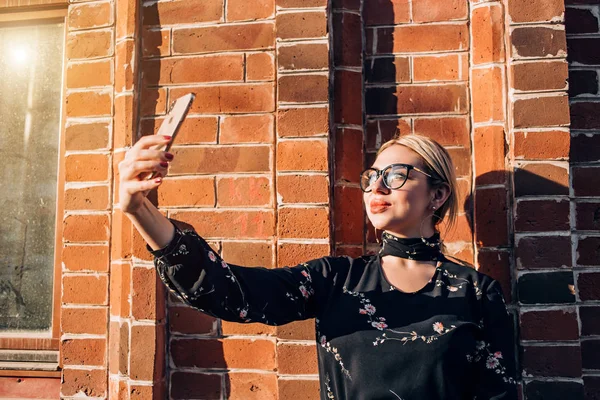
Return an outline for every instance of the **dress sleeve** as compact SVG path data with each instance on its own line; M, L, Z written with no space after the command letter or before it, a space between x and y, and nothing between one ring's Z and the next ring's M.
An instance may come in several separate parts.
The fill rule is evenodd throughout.
M476 350L474 354L467 356L468 360L474 363L477 375L474 380L475 386L474 400L517 400L516 363L514 337L512 321L506 307L500 286L497 281L493 281L482 295L482 318L481 325L483 336L476 342Z
M318 306L328 294L334 276L330 258L317 259L294 267L270 269L259 267L244 267L228 264L218 256L202 238L193 231L183 231L176 227L174 237L170 244L161 250L151 251L159 277L172 293L187 304L207 314L232 322L259 322L270 325L279 325L294 321L316 317L318 313Z

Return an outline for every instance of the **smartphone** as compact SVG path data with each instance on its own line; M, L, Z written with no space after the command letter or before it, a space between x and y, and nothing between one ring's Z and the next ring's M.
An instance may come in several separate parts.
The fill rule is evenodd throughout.
M171 136L171 140L167 144L158 146L154 149L161 151L169 151L184 120L188 112L195 97L194 93L190 93L178 98L173 104L171 108L162 123L156 135ZM147 179L152 179L156 177L157 172L151 173Z

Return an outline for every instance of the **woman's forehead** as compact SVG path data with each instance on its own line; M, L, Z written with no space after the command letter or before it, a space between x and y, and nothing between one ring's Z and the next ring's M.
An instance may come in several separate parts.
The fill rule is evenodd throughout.
M406 147L401 145L393 145L381 152L371 167L379 169L395 163L402 163L412 165L419 168L422 168L422 162L420 157L417 153Z

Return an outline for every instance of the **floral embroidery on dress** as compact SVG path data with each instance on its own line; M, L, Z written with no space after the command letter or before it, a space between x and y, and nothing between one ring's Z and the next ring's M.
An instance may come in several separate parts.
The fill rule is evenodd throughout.
M189 252L185 244L181 244L178 248L172 255L173 256L185 255L189 254Z
M440 337L450 332L456 328L456 325L451 325L450 328L446 328L441 322L436 322L432 325L432 329L437 333L430 335L423 335L419 334L415 331L409 332L405 332L397 331L393 329L389 329L386 331L394 333L401 336L397 337L393 336L388 336L387 333L384 333L373 342L374 346L382 344L387 340L392 340L401 341L404 345L410 342L420 340L427 344L429 344L435 341Z
M325 380L324 383L326 388L327 394L326 394L328 399L335 400L335 398L331 389L330 384L330 379L328 375L327 375Z
M383 317L375 317L376 307L371 304L369 299L362 293L350 291L344 287L343 290L344 293L358 298L362 306L363 307L359 309L359 313L363 315L367 315L369 324L379 330L382 331L389 327L386 323L386 319Z
M340 355L338 352L337 348L333 347L327 340L325 335L322 335L319 340L320 345L329 353L333 354L334 357L340 366L343 374L349 378L351 381L352 379L350 373L345 367Z
M477 341L474 353L467 355L467 361L475 363L485 360L485 366L487 370L492 370L497 374L502 375L503 381L512 384L516 384L516 380L512 377L506 376L506 367L502 365L501 360L503 360L503 355L501 351L491 352L490 348L490 344L484 341Z
M311 295L314 295L314 290L312 287L312 279L307 269L301 271L301 275L306 279L300 281L298 289L304 299L307 300L309 299ZM293 301L299 300L299 297L287 291L286 296ZM308 269L308 265L304 263L305 264L300 264Z

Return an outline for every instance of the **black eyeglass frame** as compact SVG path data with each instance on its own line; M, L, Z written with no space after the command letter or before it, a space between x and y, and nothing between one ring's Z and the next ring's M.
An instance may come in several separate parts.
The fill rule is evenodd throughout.
M406 177L401 185L393 188L388 185L385 179L383 179L383 183L385 187L391 190L395 190L399 189L404 186L404 185L408 179L411 169L421 173L430 178L432 178L432 175L412 165L408 164L399 163L395 163L387 166L379 170L375 168L368 168L361 172L360 177L360 187L363 192L368 193L373 189L367 190L369 188L363 188L362 181L362 177L366 171L375 171L377 175L376 179L374 183L382 177L386 171L396 166L406 167ZM369 187L373 186L372 183Z

